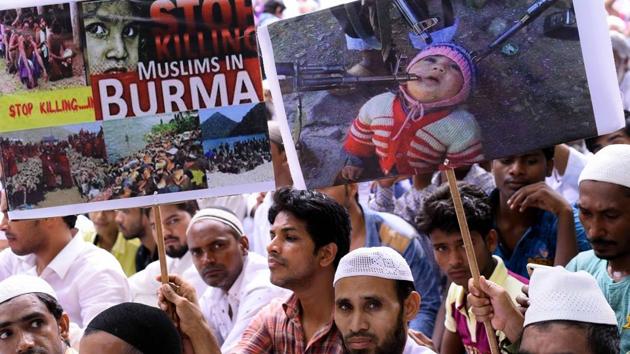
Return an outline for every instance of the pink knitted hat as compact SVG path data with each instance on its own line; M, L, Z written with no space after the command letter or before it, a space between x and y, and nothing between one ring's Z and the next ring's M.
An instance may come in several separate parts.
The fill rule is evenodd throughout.
M421 104L424 111L431 109L454 106L463 102L468 98L473 88L476 74L476 67L468 51L460 46L450 43L437 43L427 47L416 55L407 66L407 72L416 63L422 59L431 56L443 56L448 58L457 64L463 77L464 81L461 90L455 96L440 101L429 103L424 103L418 102L407 93L405 84L400 86L402 93L410 106L414 106Z

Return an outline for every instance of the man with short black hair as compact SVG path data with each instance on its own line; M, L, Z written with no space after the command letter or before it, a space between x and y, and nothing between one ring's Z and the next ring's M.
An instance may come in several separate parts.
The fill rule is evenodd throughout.
M192 218L198 210L198 203L193 200L181 203L160 205L159 208L161 216L163 237L165 243L166 263L169 274L178 275L191 284L200 296L207 287L199 275L193 264L193 258L187 245L186 231ZM160 266L159 261L153 261L143 270L130 277L129 281L132 297L132 301L156 307L158 306L157 292L160 284L157 278L160 274ZM149 214L149 222L152 232L157 234L154 213L152 209Z
M228 353L312 353L343 354L342 338L333 321L334 301L334 289L332 285L336 268L341 258L349 251L350 223L346 210L332 199L318 192L294 190L283 187L274 194L274 203L269 212L271 227L271 241L268 247L268 263L271 274L271 284L294 291L289 298L275 300L258 312L245 331L236 348ZM202 350L206 353L220 353L216 338L209 333L208 325L200 316L200 310L192 302L177 294L167 285L162 285L161 291L165 299L175 305L180 321L181 331L191 340L193 348Z
M468 281L472 276L449 187L444 184L425 200L425 206L419 218L419 228L430 236L434 251L435 258L440 268L452 281L444 303L445 309L444 334L441 340L440 352L447 354L466 352L471 353L490 353L489 341L483 324L477 322L475 316L470 311L470 305L465 301L468 290ZM494 229L492 207L484 191L475 186L459 182L458 187L460 192L473 246L473 250L481 274L506 288L513 302L527 280L509 271L506 267L501 258L492 254L496 247L498 240L497 231ZM502 342L506 337L504 333L497 332L497 342ZM505 351L509 353L516 352L513 348Z
M590 152L594 154L603 148L609 145L616 144L630 144L630 111L624 111L626 116L625 123L625 127L614 132L607 134L591 138L585 140L585 144L587 148Z
M576 233L572 207L564 198L545 183L545 177L552 174L554 147L550 148L538 149L523 154L497 159L492 162L492 172L495 178L497 189L491 193L490 199L493 209L495 227L499 241L495 253L502 258L507 268L524 277L529 277L525 265L532 263L547 265L566 265L578 252L590 248L584 233Z
M20 353L77 354L70 346L68 341L69 329L69 317L63 310L57 299L55 292L50 285L40 278L27 275L14 275L0 282L0 353Z
M72 230L76 217L56 217L32 220L9 220L5 210L5 217L0 225L0 229L6 233L10 248L0 252L0 280L16 274L27 274L40 277L48 282L56 292L59 301L68 315L72 323L81 328L99 313L110 306L129 300L129 289L126 277L119 263L114 256L104 250L86 242L80 237L73 237ZM77 339L80 333L71 333L71 342Z
M136 253L136 273L142 270L151 263L158 260L158 256L157 247L149 219L150 208L131 208L117 210L115 220L120 231L127 240L138 238L141 244Z
M270 274L266 259L259 255L248 251L248 240L243 230L243 226L239 218L229 210L219 207L212 207L199 210L190 222L186 232L188 244L195 269L205 282L206 290L199 294L199 301L193 296L186 297L193 303L198 303L220 346L223 353L231 352L238 343L245 329L260 310L275 298L287 298L289 291L270 284ZM171 281L180 287L180 293L190 295L197 292L180 277L172 276Z
M102 312L89 323L80 344L80 352L89 354L182 354L182 344L176 328L169 317L162 310L142 304L134 303L123 303L114 306Z
M416 316L421 302L420 296L414 289L414 281L411 270L403 257L391 248L387 247L356 248L342 258L335 274L333 285L335 289L335 323L342 335L345 348L347 353L400 354L425 354L434 353L430 349L419 345L407 335L409 321Z

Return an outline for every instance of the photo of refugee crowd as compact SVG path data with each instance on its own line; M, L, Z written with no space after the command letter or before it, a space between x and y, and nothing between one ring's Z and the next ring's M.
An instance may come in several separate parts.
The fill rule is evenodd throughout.
M10 94L26 90L52 90L85 85L85 74L80 42L77 36L79 32L76 3L62 4L0 11L0 70L0 74L3 84L0 89L2 94Z

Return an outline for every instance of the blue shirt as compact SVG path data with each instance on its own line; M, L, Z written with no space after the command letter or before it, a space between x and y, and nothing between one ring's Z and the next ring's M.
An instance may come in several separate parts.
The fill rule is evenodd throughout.
M433 251L426 236L419 235L411 225L398 216L389 213L375 212L367 208L362 208L366 227L366 240L365 247L387 246L396 250L405 258L411 269L416 290L421 296L421 304L419 313L409 324L410 328L417 330L431 338L436 315L441 304L441 273L434 259Z
M539 209L536 222L526 230L510 253L503 242L499 242L494 254L502 258L507 268L513 272L525 277L530 278L525 265L529 263L548 265L552 266L554 263L557 241L557 218L553 213ZM576 223L576 237L578 252L591 249L582 226L578 227ZM499 195L498 190L494 190L490 196L494 209L498 208L499 200Z

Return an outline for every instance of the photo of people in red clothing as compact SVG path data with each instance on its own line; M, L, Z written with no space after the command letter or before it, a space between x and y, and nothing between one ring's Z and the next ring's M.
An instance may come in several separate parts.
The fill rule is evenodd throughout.
M292 170L303 177L304 187L315 188L392 176L432 173L446 163L453 167L465 166L554 144L597 134L606 118L596 111L617 106L609 99L590 96L596 71L614 74L614 68L591 65L584 56L597 56L607 51L605 31L592 36L578 36L578 26L589 28L589 19L579 17L570 24L559 24L558 18L575 18L578 11L565 2L548 0L474 3L449 0L377 0L353 2L260 27L258 31L266 74L279 80L268 80L278 120L285 120L296 150L287 149ZM601 84L615 91L616 82L607 79Z
M54 127L9 133L3 135L0 145L4 167L6 174L8 199L11 206L17 209L26 209L89 201L106 185L108 166L101 122L59 127Z

